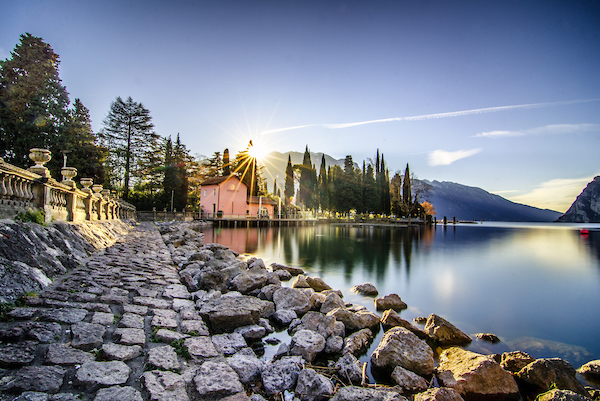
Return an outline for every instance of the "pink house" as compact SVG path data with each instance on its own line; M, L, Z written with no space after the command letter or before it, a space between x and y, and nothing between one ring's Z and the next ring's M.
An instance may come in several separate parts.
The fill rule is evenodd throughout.
M230 218L254 218L258 217L259 208L262 210L261 217L274 217L274 210L275 202L265 197L251 197L248 200L247 191L247 186L241 182L237 175L231 174L232 175L211 178L201 183L201 189L200 206L202 211L205 216L211 218L215 217Z

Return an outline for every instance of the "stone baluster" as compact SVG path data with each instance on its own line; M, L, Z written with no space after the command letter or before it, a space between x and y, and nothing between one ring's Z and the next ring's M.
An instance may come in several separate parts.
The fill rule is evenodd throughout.
M0 180L0 197L4 198L7 194L7 190L5 184L6 175L4 174L3 174L1 179Z

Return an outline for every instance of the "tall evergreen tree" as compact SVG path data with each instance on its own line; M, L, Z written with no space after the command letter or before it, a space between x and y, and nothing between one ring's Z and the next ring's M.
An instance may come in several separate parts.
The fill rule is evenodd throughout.
M103 121L104 125L101 135L104 144L110 151L108 161L111 168L120 173L122 170L123 184L123 199L128 200L132 180L140 179L139 170L141 160L144 155L160 137L153 131L154 126L151 120L150 112L141 103L135 102L129 96L125 102L119 96L111 105L108 115Z
M411 213L412 209L411 181L410 174L409 165L407 164L405 171L402 189L402 198L403 210L407 215Z
M174 203L175 194L174 193L176 188L179 186L178 177L175 164L175 158L172 140L171 137L168 137L165 143L165 149L164 153L165 157L164 162L164 177L163 182L164 200L166 205L169 205L169 209L171 209L171 205L174 207L171 203L172 199Z
M391 180L390 185L391 210L391 214L392 213L397 216L401 216L403 212L402 207L402 178L399 173L395 173Z
M233 164L235 167L233 171L241 176L241 181L248 187L248 196L256 196L260 193L266 192L266 188L264 186L264 180L262 176L261 169L258 165L256 159L251 154L250 150L253 146L252 140L250 140L247 149L238 153Z
M178 210L182 210L188 205L188 191L189 187L188 168L191 158L185 145L181 142L179 134L178 134L173 152L178 185L175 189L176 202L174 200L175 206Z
M325 156L323 153L320 167L318 181L318 188L319 207L323 210L329 210L328 191L328 181L327 170Z
M306 209L313 209L315 205L314 201L315 193L315 186L316 172L312 164L310 153L307 145L303 158L303 162L300 168L299 202L305 205Z
M293 166L291 162L291 155L289 155L285 173L286 173L284 193L285 201L286 205L289 205L291 201L295 194L294 181L294 171Z
M223 153L223 174L224 176L228 176L231 174L230 163L229 151L228 148L226 148Z

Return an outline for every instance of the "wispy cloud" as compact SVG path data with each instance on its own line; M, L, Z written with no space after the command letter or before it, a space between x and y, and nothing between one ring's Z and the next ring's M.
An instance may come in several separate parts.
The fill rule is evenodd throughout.
M332 129L340 129L375 123L382 123L398 121L417 121L444 118L460 117L464 116L481 114L520 109L526 109L547 107L599 101L600 99L586 99L582 100L578 100L555 102L539 103L515 105L491 107L450 112L403 117L397 117L364 121L336 124L308 124L261 131L261 135L271 134L281 132L311 127L322 127ZM509 132L507 131L497 131L500 132Z
M557 124L555 125L548 125L525 130L513 131L496 131L484 132L474 135L474 137L485 137L489 138L510 137L537 135L561 135L581 133L587 132L600 131L600 124Z
M594 176L566 179L555 179L544 182L540 184L530 192L521 195L511 196L507 196L507 199L516 202L545 209L555 210L561 212L565 212L575 200L589 182L593 180Z
M452 152L441 150L436 150L430 153L428 158L430 166L449 165L458 160L466 158L474 155L478 153L483 149L480 148L476 148L478 149L462 150Z

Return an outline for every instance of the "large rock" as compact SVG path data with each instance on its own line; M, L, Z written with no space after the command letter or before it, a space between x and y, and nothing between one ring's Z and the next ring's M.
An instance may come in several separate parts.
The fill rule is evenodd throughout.
M231 357L226 359L227 362L233 369L237 373L240 380L243 384L249 383L259 378L263 369L264 369L265 363L259 359L257 357L253 351L249 348L244 348Z
M306 277L306 281L310 287L314 289L316 292L327 291L325 290L330 290L332 289L328 284L324 282L324 280L318 277Z
M108 386L124 384L128 379L131 372L131 368L121 361L99 362L92 361L83 364L76 372L76 379L80 384L94 387L99 386L103 387Z
M61 367L55 366L26 366L17 371L14 378L6 383L1 387L3 391L13 392L30 391L35 391L53 393L58 392L63 383L64 377L67 371Z
M91 361L95 359L91 353L81 350L73 348L63 343L55 343L49 345L45 360L47 364L66 365L76 365Z
M377 311L384 311L390 309L392 309L396 311L400 311L408 307L406 303L402 301L400 297L396 294L390 294L383 297L379 297L374 300L374 303Z
M271 266L272 270L275 272L279 270L284 270L295 276L296 275L303 274L304 270L300 268L287 266L275 263L272 263Z
M35 358L38 343L33 341L26 341L18 343L0 345L0 367L17 367L30 364Z
M535 359L526 353L521 351L513 351L501 354L501 360L500 364L502 368L512 373L516 373L529 364L535 361Z
M139 391L132 387L126 386L111 386L111 387L100 389L96 394L94 401L111 401L115 400L130 401L144 401Z
M305 329L314 331L319 333L325 338L327 338L333 334L336 320L333 316L328 316L322 313L317 312L309 311L302 317L300 325L296 326L292 331L292 334L299 330Z
M428 384L425 379L418 375L406 369L401 366L396 366L393 371L391 377L393 382L397 384L402 389L404 393L415 393L426 390L428 388Z
M381 320L382 325L385 331L390 329L390 328L398 326L403 327L409 330L422 339L425 339L429 336L425 332L412 324L408 321L400 317L396 311L392 309L387 309L383 314Z
M464 401L460 394L453 389L445 387L439 388L431 388L421 393L415 394L414 401Z
M150 396L150 400L155 401L161 401L165 400L174 401L190 401L186 391L186 384L181 375L174 373L155 370L153 371L144 372L143 377L144 381L144 385Z
M438 315L432 314L427 319L424 330L430 337L441 345L462 345L470 343L472 340L468 335L461 331L449 322Z
M236 372L225 362L218 362L208 361L203 363L194 379L196 390L202 399L213 398L221 398L233 395L243 391L243 387Z
M325 339L322 335L315 331L302 329L296 332L293 336L291 340L290 353L293 355L298 355L303 357L306 361L311 362L313 361L317 354L324 350L326 343Z
M347 337L344 342L343 354L349 353L355 355L361 354L363 352L369 347L374 337L372 331L369 329L362 329Z
M591 379L600 380L600 360L595 360L587 363L582 366L578 369L578 372L584 376Z
M295 387L298 376L301 370L298 357L283 357L281 359L266 365L261 375L264 388L268 395L272 395L278 393L282 393L286 390L290 390Z
M582 396L583 395L567 390L555 389L548 391L539 395L535 398L535 401L589 401L590 398Z
M71 326L71 328L73 335L72 345L73 347L88 351L102 346L103 342L103 337L106 329L103 325L91 323L79 322Z
M215 346L216 350L226 355L232 355L244 348L248 346L243 336L238 332L233 333L228 333L217 335L212 336L212 341Z
M205 302L202 306L199 312L205 319L208 323L213 333L218 333L231 332L238 327L258 324L260 317L267 317L274 312L273 307L273 303L249 296L240 296L236 297L223 297Z
M535 392L540 393L547 391L553 388L564 390L569 390L587 397L588 393L580 382L576 378L576 372L572 365L568 362L559 358L541 358L532 362L520 370L516 375L521 380L528 384Z
M328 378L316 372L312 369L303 369L298 377L295 393L297 397L299 395L301 401L324 401L330 399L334 392L334 385Z
M434 362L432 349L423 341L410 331L401 327L395 327L386 332L378 346L371 356L371 360L372 368L384 373L391 374L393 370L396 366L401 366L420 375L429 375L433 372Z
M356 313L352 312L345 308L335 308L327 313L327 316L333 316L337 320L343 323L346 329L352 331L359 330L365 328L364 321L361 316Z
M374 295L374 296L378 295L378 291L374 285L370 283L367 283L369 282L354 286L352 289L352 291L365 295Z
M444 350L440 357L440 362L436 374L441 385L452 388L458 392L466 400L480 399L501 400L519 399L519 389L515 380L511 374L500 367L492 356L486 356L455 347Z
M263 268L259 266L255 266L250 269L241 273L235 277L232 281L232 286L238 291L244 294L246 294L256 289L262 288L267 281L267 271Z
M180 363L178 362L178 358L174 348L168 345L151 348L148 352L148 363L157 367L164 370L180 370Z
M399 391L391 388L366 388L349 386L340 388L331 400L332 401L408 401Z
M273 301L275 304L277 310L293 310L300 316L309 311L311 307L310 298L300 290L287 287L282 287L273 293Z
M337 308L345 308L345 304L341 297L336 293L332 292L327 295L325 299L322 303L320 309L320 313L327 313Z
M349 385L353 384L357 385L361 384L362 380L362 371L360 363L356 357L350 353L346 353L336 362L334 366L338 371L338 376L343 383Z

